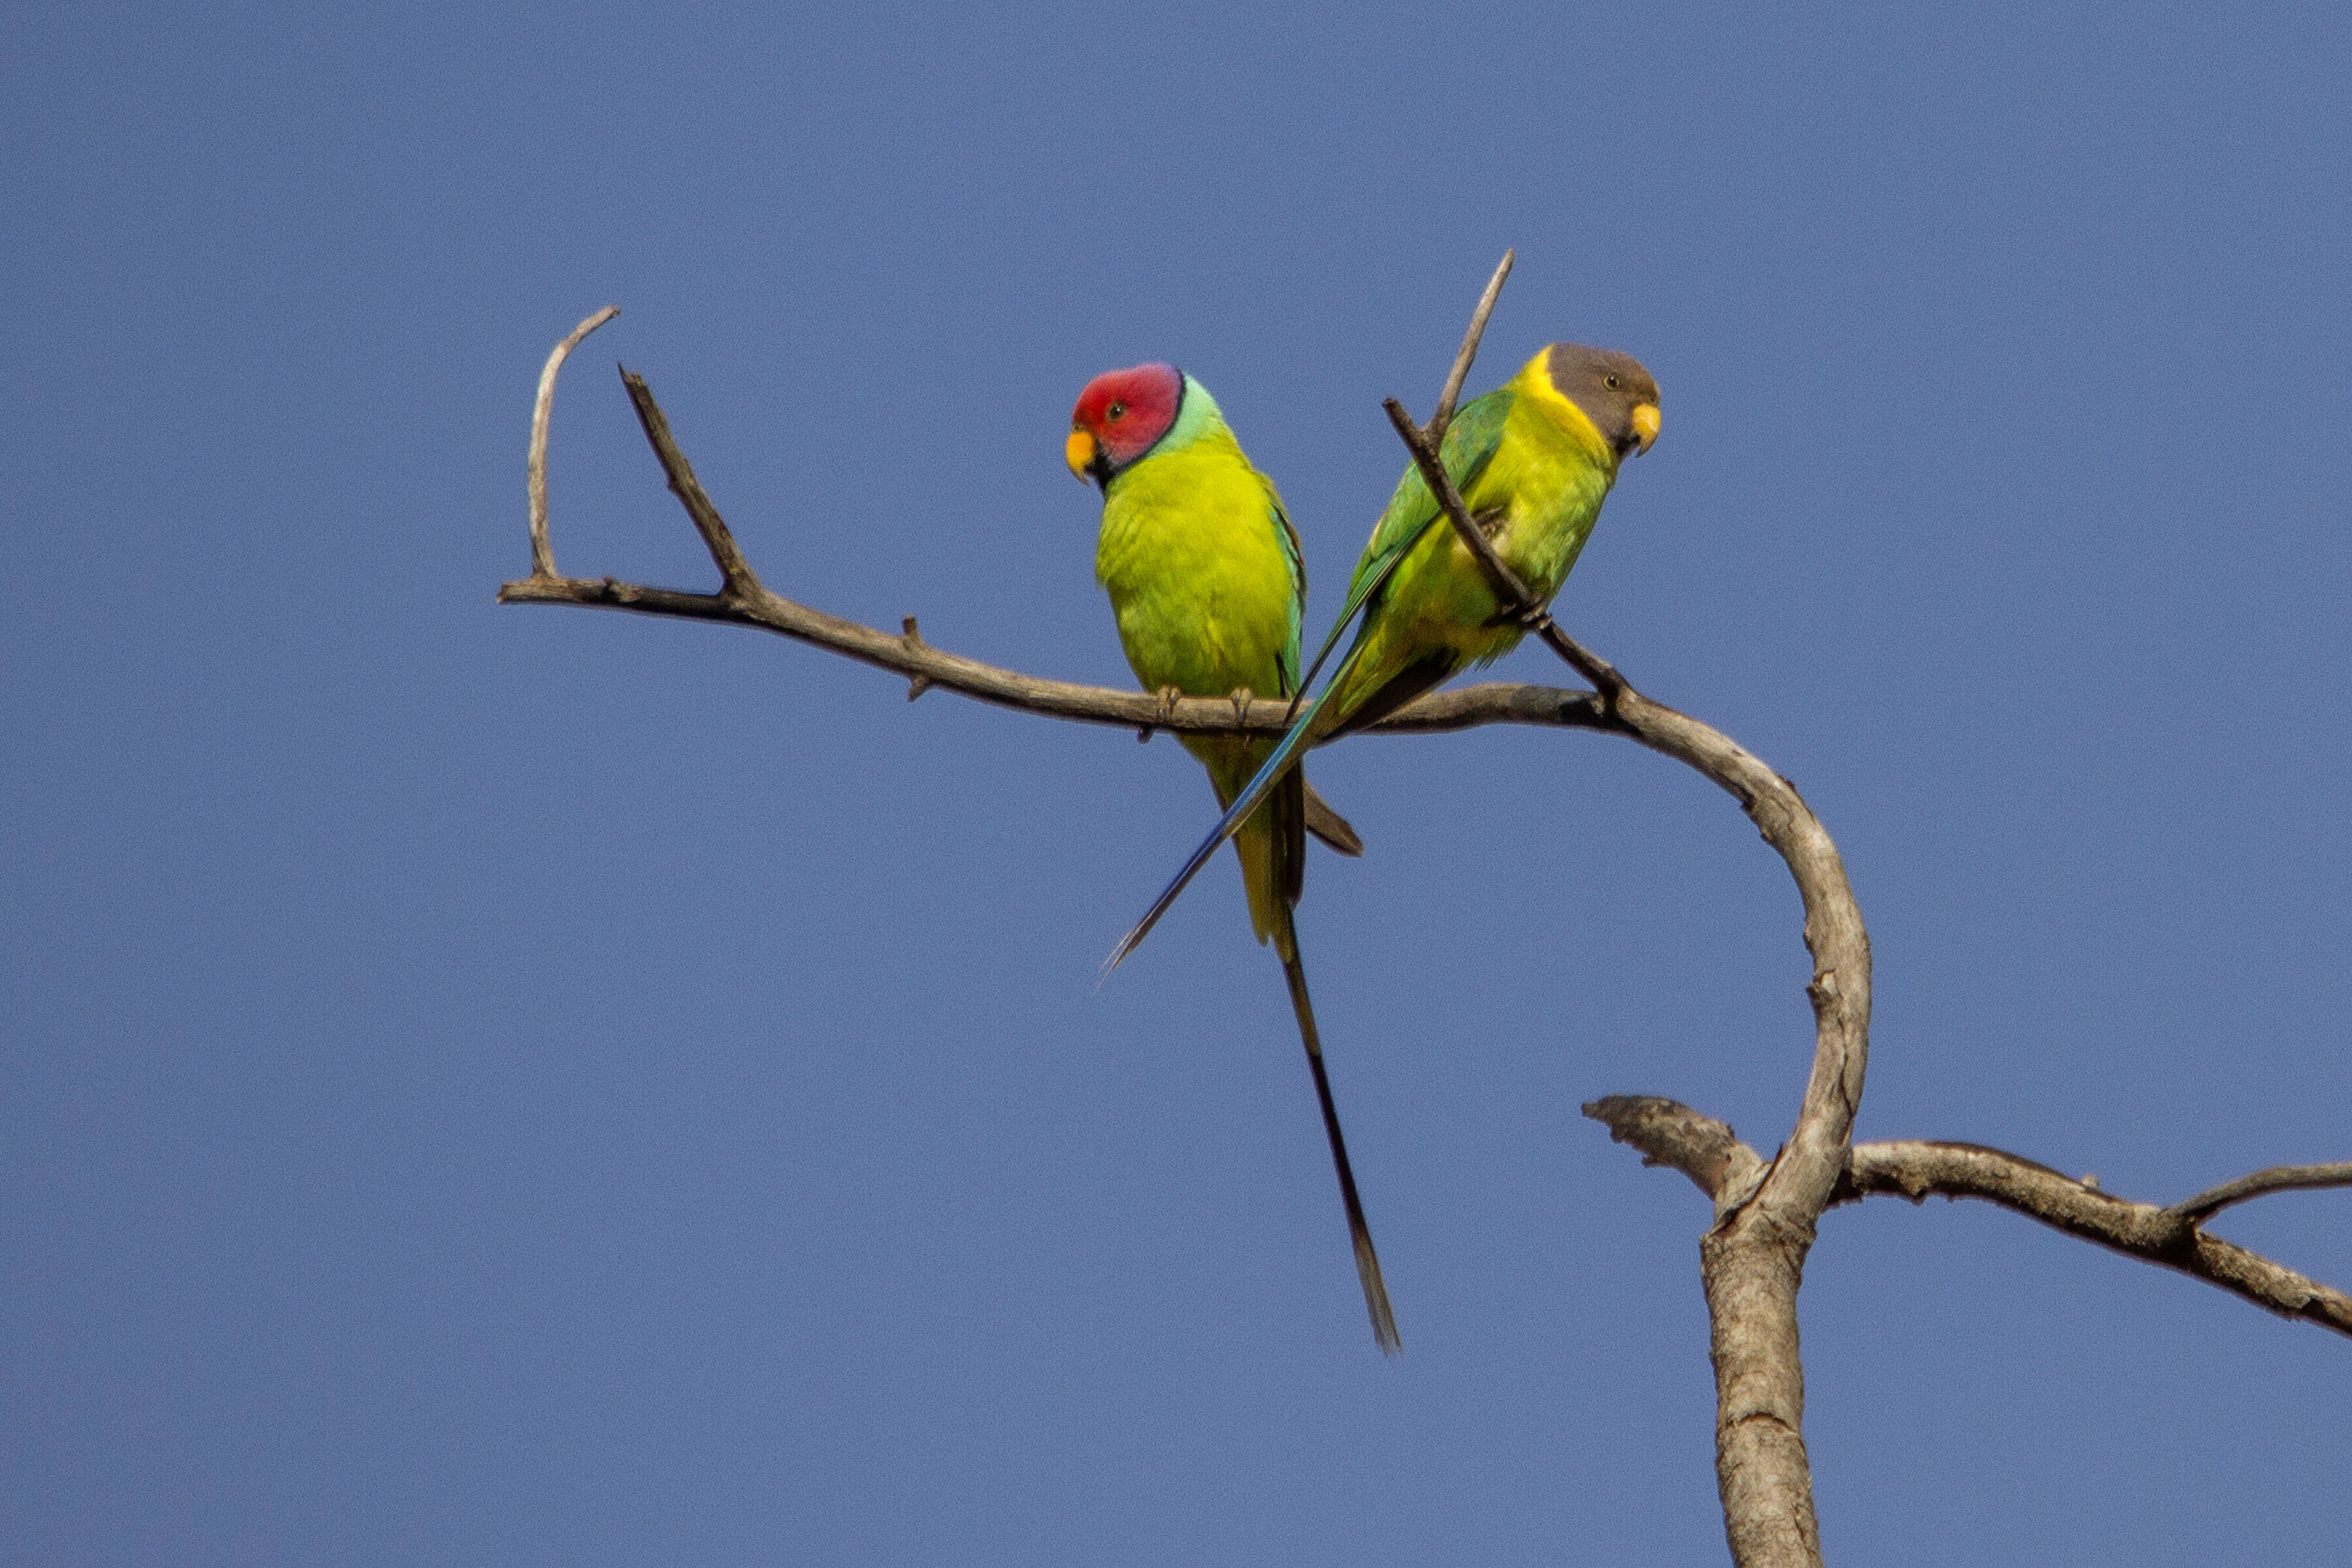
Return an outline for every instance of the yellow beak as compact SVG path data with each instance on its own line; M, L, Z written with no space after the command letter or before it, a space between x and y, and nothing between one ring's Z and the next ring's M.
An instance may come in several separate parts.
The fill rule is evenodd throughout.
M1066 460L1074 476L1083 482L1088 479L1088 468L1095 458L1097 448L1096 438L1088 432L1082 429L1073 429L1066 441Z
M1661 413L1657 405L1645 403L1637 405L1631 411L1630 421L1638 440L1637 456L1645 453L1655 441L1661 427Z

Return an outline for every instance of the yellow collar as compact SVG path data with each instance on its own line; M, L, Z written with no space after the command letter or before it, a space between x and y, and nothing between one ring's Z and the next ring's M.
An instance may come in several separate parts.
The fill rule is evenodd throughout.
M1603 462L1614 466L1614 451L1591 418L1579 405L1557 390L1548 372L1549 345L1528 361L1509 384Z

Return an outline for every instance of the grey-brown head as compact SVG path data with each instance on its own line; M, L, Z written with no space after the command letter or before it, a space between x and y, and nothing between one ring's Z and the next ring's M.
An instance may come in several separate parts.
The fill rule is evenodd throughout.
M1640 363L1623 353L1571 343L1554 343L1545 352L1545 370L1555 389L1587 415L1620 459L1648 451L1660 429L1659 391L1653 377Z

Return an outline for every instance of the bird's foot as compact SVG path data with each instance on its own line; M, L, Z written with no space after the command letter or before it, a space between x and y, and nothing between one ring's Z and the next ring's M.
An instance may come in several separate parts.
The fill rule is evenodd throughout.
M1254 691L1246 686L1234 688L1229 695L1229 700L1233 705L1237 721L1245 722L1250 703L1254 700Z
M1176 705L1185 695L1180 688L1171 684L1160 688L1157 693L1160 719L1164 723L1172 718Z

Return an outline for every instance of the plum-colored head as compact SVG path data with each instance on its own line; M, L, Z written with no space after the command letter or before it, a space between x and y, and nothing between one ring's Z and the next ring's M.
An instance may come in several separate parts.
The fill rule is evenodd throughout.
M1176 367L1162 363L1150 363L1103 374L1088 384L1075 405L1065 458L1074 475L1106 488L1114 477L1149 454L1176 424L1184 400L1185 377Z

